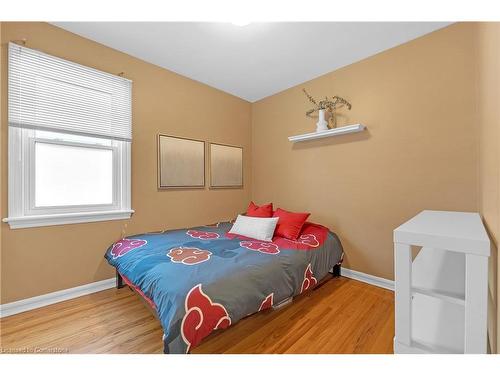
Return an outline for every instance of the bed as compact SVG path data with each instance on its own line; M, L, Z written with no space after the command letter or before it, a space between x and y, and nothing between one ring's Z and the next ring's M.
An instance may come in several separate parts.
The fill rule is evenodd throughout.
M156 314L164 330L163 341L165 353L187 353L213 331L226 328L243 318L260 311L280 305L298 295L312 289L331 272L339 274L343 253L342 246L338 237L326 227L312 223L305 224L299 238L295 241L275 236L272 242L264 242L230 234L231 222L185 229L149 233L127 237L116 242L106 250L105 258L116 269L118 287L127 284L143 297Z

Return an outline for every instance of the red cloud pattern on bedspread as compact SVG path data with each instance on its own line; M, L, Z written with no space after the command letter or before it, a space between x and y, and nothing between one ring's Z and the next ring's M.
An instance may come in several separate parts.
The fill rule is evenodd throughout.
M271 293L263 300L258 311L262 311L270 308L274 305L273 304L274 293Z
M319 246L319 242L315 234L303 234L298 238L296 242L302 244L312 247L317 247Z
M256 251L267 254L278 254L280 251L278 247L275 243L270 242L252 241L240 241L240 246L246 248L250 250Z
M317 279L313 276L313 273L311 269L311 264L308 264L308 265L304 273L304 278L301 289L301 293L313 288L317 283Z
M231 320L224 306L220 304L212 302L210 298L202 290L202 285L198 284L191 289L187 295L185 301L185 314L182 321L181 328L182 337L187 346L187 353L192 348L198 345L200 341L214 330L227 328L231 324Z
M177 247L171 249L167 254L168 257L170 257L172 262L177 263L181 263L187 265L193 265L201 263L209 260L212 254L210 251L201 249L194 247Z
M124 255L133 250L141 247L148 243L146 240L138 239L130 239L124 238L114 243L110 253L114 260Z
M219 238L219 234L215 232L202 231L194 230L189 230L185 233L188 235L192 237L192 238L196 238L204 240L214 239Z

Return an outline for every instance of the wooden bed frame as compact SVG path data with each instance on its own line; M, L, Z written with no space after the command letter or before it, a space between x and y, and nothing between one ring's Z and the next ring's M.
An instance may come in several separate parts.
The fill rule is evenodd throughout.
M333 277L337 277L341 276L341 264L340 262L333 267L331 272L330 273ZM341 261L340 261L341 263L343 259L343 255L342 253Z

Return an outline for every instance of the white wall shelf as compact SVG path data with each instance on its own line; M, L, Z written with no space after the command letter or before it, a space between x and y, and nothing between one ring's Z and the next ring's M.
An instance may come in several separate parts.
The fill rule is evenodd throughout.
M288 137L290 142L298 142L311 140L329 137L347 134L352 133L360 132L366 129L365 125L359 124L353 124L355 125L350 125L323 131L319 131L300 135L292 136Z
M490 241L478 213L435 211L424 211L394 230L395 256L395 330L394 353L487 353L487 305L488 283L488 258L490 254ZM416 257L412 260L412 249L415 245L422 247Z

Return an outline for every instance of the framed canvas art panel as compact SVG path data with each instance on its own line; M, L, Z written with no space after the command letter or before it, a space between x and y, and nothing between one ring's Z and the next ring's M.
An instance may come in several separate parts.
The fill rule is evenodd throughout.
M203 141L159 134L158 137L158 189L200 188L204 188L205 184L205 142Z
M213 143L209 143L210 177L210 188L239 188L243 187L243 148L241 147Z

